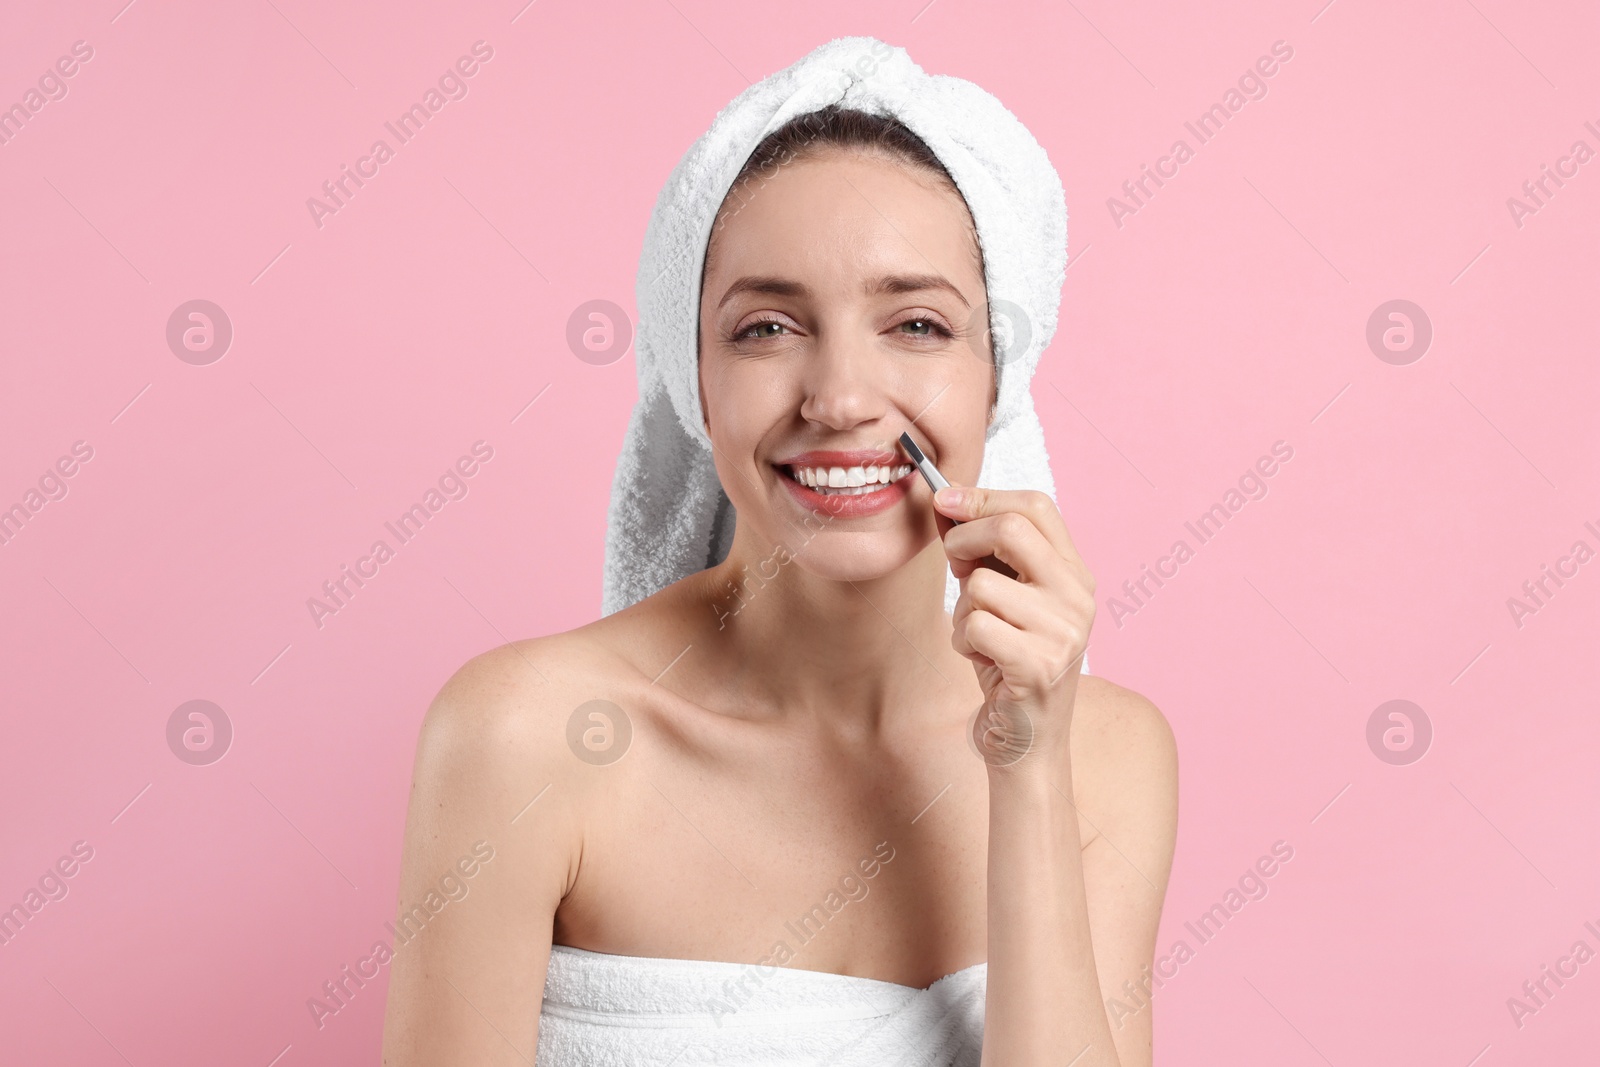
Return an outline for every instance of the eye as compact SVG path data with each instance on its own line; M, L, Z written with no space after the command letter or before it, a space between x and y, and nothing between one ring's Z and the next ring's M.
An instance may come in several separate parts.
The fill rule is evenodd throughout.
M778 332L772 328L776 327L787 331L787 325L777 319L764 319L751 323L734 335L734 341L753 340L758 340L780 336Z
M953 336L952 332L940 322L930 317L916 317L902 322L896 327L910 336L927 338L938 337L949 338ZM907 326L912 329L906 331Z

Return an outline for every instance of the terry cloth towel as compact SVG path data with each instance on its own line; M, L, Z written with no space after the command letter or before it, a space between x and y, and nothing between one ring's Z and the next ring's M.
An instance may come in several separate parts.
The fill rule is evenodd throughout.
M1004 489L1033 488L1056 498L1044 437L1030 394L1030 380L1055 330L1066 261L1066 209L1062 182L1043 149L1018 119L988 92L960 78L926 74L904 51L871 37L846 37L822 45L797 63L750 86L717 115L709 130L683 155L660 194L646 231L636 285L638 324L635 346L639 390L614 478L609 510L602 611L608 615L727 557L736 516L718 481L699 403L697 349L700 282L707 245L718 211L742 166L762 139L790 119L834 104L897 118L923 139L949 171L969 207L981 245L999 381L995 416L990 425L978 485ZM960 588L947 571L946 610L952 612Z
M980 1060L987 964L978 964L943 977L925 990L873 979L776 966L616 955L554 945L551 952L540 1018L535 1067L693 1067L700 1065L736 1067L977 1067Z

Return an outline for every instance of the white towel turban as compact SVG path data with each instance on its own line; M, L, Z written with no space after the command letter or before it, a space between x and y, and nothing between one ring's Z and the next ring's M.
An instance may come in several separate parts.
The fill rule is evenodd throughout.
M792 118L835 104L898 119L924 140L953 177L972 214L983 256L999 391L978 484L1001 489L1033 488L1056 498L1044 437L1028 388L1040 356L1055 330L1066 261L1066 210L1062 182L1043 149L1019 120L988 92L961 78L926 74L904 50L870 37L847 37L824 44L795 64L748 87L717 115L710 128L684 155L660 193L645 235L636 287L638 326L635 344L639 390L616 471L609 510L602 611L608 615L727 557L734 530L734 511L719 482L698 399L698 338L701 277L707 245L720 205L758 142ZM946 611L953 611L959 585L947 572Z

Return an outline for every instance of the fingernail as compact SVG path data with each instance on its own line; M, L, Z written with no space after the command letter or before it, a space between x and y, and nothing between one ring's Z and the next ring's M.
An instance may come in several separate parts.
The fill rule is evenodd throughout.
M936 500L940 505L948 507L959 507L965 502L965 494L959 488L947 487L936 492Z

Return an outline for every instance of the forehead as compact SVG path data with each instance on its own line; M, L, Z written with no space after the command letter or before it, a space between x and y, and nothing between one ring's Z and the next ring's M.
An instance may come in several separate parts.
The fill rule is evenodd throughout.
M981 294L983 282L973 221L962 197L938 176L877 154L828 150L794 161L764 175L759 173L730 192L713 229L705 271L706 288L745 274L784 274L856 289L860 277L897 271L941 274L962 290Z

